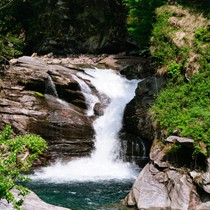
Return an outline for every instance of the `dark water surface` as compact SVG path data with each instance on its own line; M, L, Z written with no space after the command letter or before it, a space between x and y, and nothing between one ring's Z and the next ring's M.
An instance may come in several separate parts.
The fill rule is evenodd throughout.
M48 203L53 204L59 206L70 208L73 210L125 210L129 208L127 208L120 205L120 201L125 197L131 188L134 180L125 180L121 181L111 180L113 181L83 182L79 182L57 183L49 183L38 181L32 181L24 185L33 191L43 200Z

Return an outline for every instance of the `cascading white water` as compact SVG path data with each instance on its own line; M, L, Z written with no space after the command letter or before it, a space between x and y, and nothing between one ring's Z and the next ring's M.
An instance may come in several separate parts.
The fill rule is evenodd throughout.
M96 119L93 125L95 132L95 149L90 157L73 160L67 163L59 162L51 166L45 167L35 173L31 178L34 179L44 179L45 181L54 182L83 181L93 181L117 179L126 179L135 178L138 172L135 170L137 166L119 159L120 146L119 145L118 133L121 128L124 109L127 103L134 97L136 88L139 80L133 80L129 81L112 70L101 70L87 69L85 74L80 73L79 76L85 79L89 79L91 82L99 92L106 95L110 100L110 102L104 111L104 115Z
M86 100L86 102L88 106L87 114L88 116L92 116L94 113L93 109L95 104L95 103L99 102L99 101L98 97L93 94L91 89L83 80L78 77L74 75L71 76L77 81L81 88L81 92L82 91L84 96Z
M57 98L58 98L58 93L57 93L55 85L50 75L49 74L45 85L45 93L53 96Z

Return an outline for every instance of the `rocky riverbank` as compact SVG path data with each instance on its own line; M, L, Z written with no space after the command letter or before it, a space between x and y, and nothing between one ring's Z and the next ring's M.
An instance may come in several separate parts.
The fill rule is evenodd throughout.
M15 197L15 199L19 200L24 199L23 205L21 206L22 210L72 210L70 209L61 207L52 205L47 203L46 203L39 198L36 194L30 191L30 193L23 198L23 196L18 195L18 191L14 190L13 193L13 194ZM0 205L0 210L14 210L13 204L11 203L9 203L5 200L1 200Z
M79 85L74 76L85 68L111 68L131 79L144 79L139 84L137 89L135 98L128 104L125 111L123 127L120 133L122 140L127 142L125 154L126 159L130 161L135 161L142 167L146 164L133 186L132 190L124 200L124 204L130 206L136 206L140 209L178 209L183 210L187 209L206 210L210 208L209 199L209 182L209 159L201 157L201 159L195 161L201 165L203 172L198 172L190 169L190 165L193 161L192 156L193 140L176 136L171 136L165 140L163 144L159 141L153 140L157 137L154 132L152 122L148 113L149 109L155 100L155 95L157 95L165 85L165 78L154 75L154 69L148 61L142 58L119 55L112 55L88 56L82 55L65 58L54 58L53 53L38 58L35 53L31 58L26 56L11 60L9 68L5 70L1 78L1 101L0 110L1 122L0 126L2 127L6 124L11 124L16 134L23 134L29 132L39 134L47 140L49 148L36 164L40 165L45 164L58 158L65 158L69 159L80 156L86 156L90 154L94 146L92 122L101 112L101 103L96 104L93 116L86 116L87 105L83 94ZM88 80L84 82L97 94L97 92L90 84ZM181 151L176 149L180 144L183 148ZM103 97L99 99L103 102Z
M199 164L205 164L206 168L201 172L190 169L190 165L192 162L192 156L193 140L191 139L174 136L170 136L165 141L165 146L158 141L154 141L150 153L150 162L143 169L134 184L131 191L125 199L124 204L131 206L136 206L140 209L146 209L150 210L153 209L157 210L161 209L196 210L205 210L210 209L210 193L209 158L205 160L204 159L200 160ZM172 149L176 145L182 145L182 151L176 149Z
M94 114L91 116L87 116L87 105L79 83L75 78L78 72L83 72L83 68L111 68L125 75L129 78L142 78L146 75L150 74L151 67L148 61L142 58L119 55L111 55L91 56L83 55L64 58L55 58L51 52L50 54L40 57L34 54L31 57L25 56L10 61L10 65L2 72L1 81L1 101L0 110L1 122L0 126L3 128L5 124L11 124L16 134L24 134L29 132L39 134L47 140L48 144L48 149L45 153L35 164L38 166L52 162L58 158L67 159L89 155L93 148L93 134L92 122L101 112L101 103L97 103L94 109ZM32 191L26 198L22 208L27 210L34 207L41 209L64 209L43 203ZM2 203L1 208L12 209L11 204ZM129 160L132 153L129 146L125 154ZM84 81L97 95L97 91L90 85L89 81L85 80ZM139 147L138 156L142 155L142 148ZM126 136L126 129L122 132ZM104 99L99 97L102 103ZM138 138L134 136L133 139Z

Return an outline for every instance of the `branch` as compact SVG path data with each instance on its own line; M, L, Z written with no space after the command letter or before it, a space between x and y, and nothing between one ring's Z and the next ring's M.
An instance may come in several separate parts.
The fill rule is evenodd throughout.
M14 0L10 0L10 1L1 7L0 8L1 11L3 9L10 5L13 1Z
M24 161L30 154L28 149L26 147L26 153L25 154L21 159L21 161Z

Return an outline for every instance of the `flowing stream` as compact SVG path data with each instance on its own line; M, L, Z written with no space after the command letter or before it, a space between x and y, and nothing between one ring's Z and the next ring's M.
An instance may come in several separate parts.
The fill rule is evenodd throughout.
M99 98L92 93L91 90L80 78L90 80L100 94L107 96L108 100L106 100L104 114L96 119L93 124L95 135L95 148L90 157L79 158L66 163L59 161L50 166L39 169L31 176L32 181L29 185L38 195L49 202L54 203L45 197L47 190L51 185L51 193L55 192L61 195L64 191L68 198L65 202L60 204L60 205L73 208L71 209L110 209L100 207L114 202L118 202L126 195L139 171L137 166L135 164L121 161L121 155L120 142L118 137L118 133L122 126L122 121L124 109L127 103L134 97L136 88L139 81L137 80L128 80L115 72L115 71L106 69L102 70L92 69L86 69L84 73L79 73L76 80L79 83L84 94L89 107L87 115L92 115L94 104L99 102ZM85 207L72 206L74 201L67 201L69 197L76 199L81 196L80 200L76 200L76 203L82 204L86 199ZM107 192L110 195L108 200L102 202L101 199L103 200L103 195L107 196ZM121 192L121 198L117 193ZM113 188L111 193L109 187ZM113 210L117 208L109 208Z

